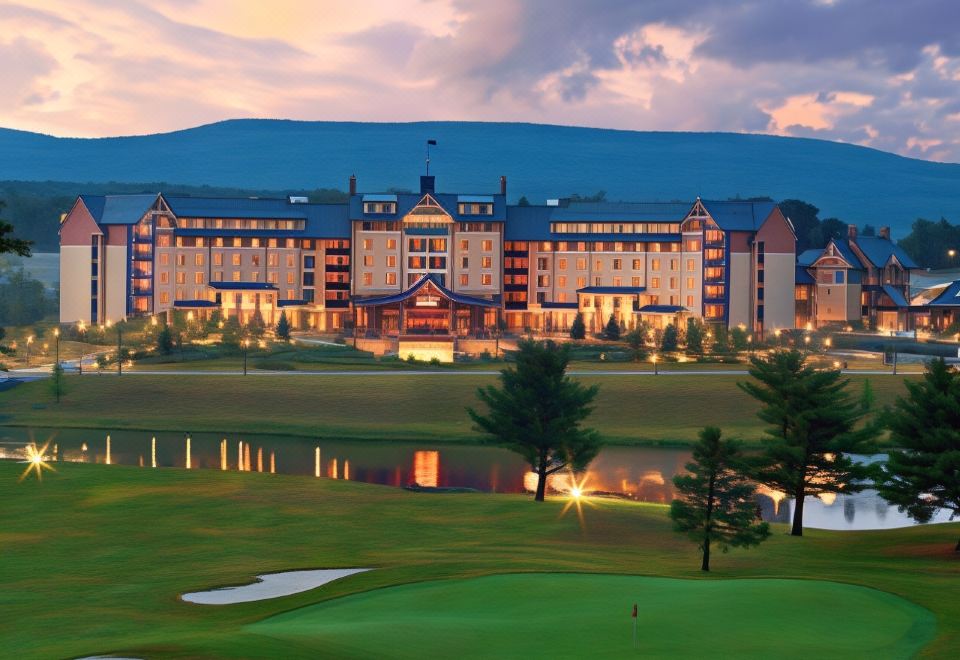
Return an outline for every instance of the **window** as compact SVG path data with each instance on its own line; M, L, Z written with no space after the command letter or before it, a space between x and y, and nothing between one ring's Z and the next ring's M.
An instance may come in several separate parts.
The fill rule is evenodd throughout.
M374 264L374 256L372 255L364 255L363 258L363 265L368 267L372 267Z
M598 271L602 270L602 262L600 259L596 259L598 260L595 260L595 265L594 270Z
M279 274L276 272L269 272L267 278L268 283L277 284L279 283Z
M481 275L481 285L486 286L492 286L492 274L485 273Z
M184 272L177 272L176 275L176 283L179 284L184 284L185 282L186 277L186 273Z
M541 257L537 259L537 269L542 271L549 270L549 261L546 257Z
M481 241L481 250L488 252L493 250L493 244L492 240L486 239Z
M303 260L303 267L306 269L311 269L315 268L315 256L305 256ZM292 263L289 262L293 259L288 258L288 267L292 267Z
M613 260L613 270L622 270L622 259L616 258L614 259Z
M258 254L254 254L252 255L251 256L251 262L253 266L260 266L260 255Z
M294 263L294 255L288 254L286 257L286 266L289 268L293 268L295 264ZM313 268L314 257L305 257L304 262L305 267ZM309 260L309 266L307 264Z
M393 286L397 284L397 272L389 272L385 274L385 285Z
M195 272L194 283L199 285L204 283L204 273L199 271Z
M161 266L168 266L169 264L169 254L165 253L163 253L159 255L159 262Z
M408 259L408 268L413 269L424 269L426 266L426 258L421 256L409 256Z
M180 266L185 266L186 264L186 255L184 254L178 254L177 257L177 265Z
M670 259L670 269L672 272L676 272L679 268L679 260L675 258L671 258L673 259Z
M549 287L549 275L539 275L537 278L537 286L542 288L545 287Z
M557 266L559 270L566 270L567 268L567 259L565 258L560 258L557 262Z
M232 256L232 265L236 266L240 266L241 264L241 255L238 253L234 253Z
M397 255L386 255L386 266L389 268L395 268L397 265Z
M652 261L650 266L651 270L658 271L660 270L660 259L658 258L654 258L650 260Z
M363 286L368 287L372 286L373 278L373 274L369 272L363 272L362 275L362 280Z
M699 239L686 239L684 247L685 251L690 252L699 252L701 248L701 244Z
M239 282L241 274L240 271L233 271L232 274L232 281L237 282Z
M696 261L693 259L688 259L686 263L686 268L687 272L695 272L696 268Z
M576 270L587 270L587 260L584 258L577 258L576 263Z
M396 250L397 248L397 240L392 238L386 240L386 248L389 250Z
M362 242L362 249L366 251L372 250L373 246L373 242L372 239L363 239Z
M597 286L602 286L602 277L600 276L595 276L594 285Z
M252 238L251 241L251 247L255 248L259 248L260 246L260 239L258 238Z
M642 260L638 259L633 259L632 262L632 269L635 270L641 270L642 268Z
M488 256L482 256L481 259L481 268L492 268L492 257Z
M315 273L311 272L306 272L308 273L303 273L302 278L302 282L304 286L315 286ZM276 275L276 273L271 273L271 275Z
M687 277L689 278L686 278L686 288L691 289L695 288L695 278L691 277Z
M631 278L631 286L635 287L639 287L642 286L641 283L641 278L636 276Z
M395 213L395 202L364 202L364 214L391 214Z
M218 252L218 253L213 254L213 266L223 266L223 254Z
M658 277L652 277L650 281L651 281L651 288L657 289L660 288L660 278Z
M251 280L249 281L255 282L259 281L259 271L252 271L251 276Z
M162 304L168 304L169 302L169 293L167 292L161 292L159 298L159 302Z
M565 276L558 276L557 281L557 286L561 288L566 288L567 284L567 277Z
M581 276L577 278L577 283L576 285L578 289L583 288L586 286L586 278Z
M169 273L167 272L162 272L159 274L159 278L160 284L164 284L164 285L169 283Z
M430 252L446 252L446 239L442 238L437 238L435 239L430 239Z
M468 286L469 282L469 276L466 274L462 274L459 276L459 280L460 286Z
M426 252L426 239L414 238L408 239L409 252Z
M690 295L686 295L686 305L688 309L692 309L692 308L694 304L694 296Z
M834 283L837 284L843 284L844 282L844 271L840 270L839 270L835 272L835 279Z
M204 264L204 256L202 253L198 253L196 254L195 255L195 266L203 266Z
M671 289L675 289L677 288L678 278L676 277L671 276L669 279L669 288Z
M296 299L296 290L294 289L287 289L286 292L287 299Z
M469 240L467 239L461 239L460 242L460 250L465 251L469 250Z
M616 287L621 287L622 285L622 278L618 276L614 276L616 277L613 277L613 286Z
M469 260L470 259L466 256L462 256L461 259L461 268L466 269L468 268Z
M270 253L268 256L268 266L273 267L279 267L279 254L275 253ZM293 255L288 255L291 257ZM292 266L287 266L290 267Z

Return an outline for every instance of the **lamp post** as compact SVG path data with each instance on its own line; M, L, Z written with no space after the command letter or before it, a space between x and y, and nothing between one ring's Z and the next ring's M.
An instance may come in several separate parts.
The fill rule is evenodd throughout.
M83 321L81 319L78 323L78 331L81 336L81 344L83 341L86 327ZM83 349L81 346L81 353L79 357L78 363L79 375L83 374L82 368L83 368L82 362L84 357Z
M30 363L30 348L34 340L34 335L27 336L26 345L26 365L29 369Z
M122 347L122 319L116 323L117 337L117 348L118 370L118 376L122 376L122 362L123 358ZM109 320L108 322L107 321L109 327Z
M56 402L59 403L60 399L61 380L62 376L59 357L60 351L60 329L56 327L54 331L55 339L55 362L53 375L56 380L55 385L55 390Z
M654 369L654 373L655 377L659 373L658 368L658 357L655 353L651 356L651 360L653 364Z
M248 350L250 342L247 338L242 341L243 349L243 376L247 375L247 362Z

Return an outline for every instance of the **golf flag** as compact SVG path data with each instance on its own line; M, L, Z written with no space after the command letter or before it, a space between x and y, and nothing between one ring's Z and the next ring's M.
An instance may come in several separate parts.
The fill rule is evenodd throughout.
M639 647L638 626L638 607L636 603L634 603L631 616L633 620L633 644L635 648Z
M428 145L435 146L437 145L437 141L434 139L428 139L427 142Z
M632 611L632 618L636 619L638 616L638 605L634 603Z

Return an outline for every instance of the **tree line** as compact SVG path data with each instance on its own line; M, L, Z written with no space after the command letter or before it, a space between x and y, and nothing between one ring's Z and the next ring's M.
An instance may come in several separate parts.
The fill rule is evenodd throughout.
M758 416L769 425L761 449L747 453L735 439L723 438L721 429L709 426L701 432L686 473L673 477L677 495L669 510L677 531L688 535L701 549L701 570L709 571L712 549L757 545L770 535L769 525L760 519L755 494L759 484L794 498L791 536L803 536L804 499L817 495L855 493L871 486L917 521L928 522L939 509L960 515L960 373L940 359L930 362L921 382L906 381L907 394L882 412L873 410L871 392L855 393L839 369L821 369L810 366L801 351L779 349L751 358L750 379L737 385L761 405ZM477 394L486 411L468 408L468 414L487 441L521 454L537 477L535 501L544 501L549 476L563 470L574 474L584 471L602 447L600 435L583 424L592 412L598 386L585 386L566 374L570 357L569 346L523 339L519 344L515 363L501 371L499 386L480 387ZM884 463L870 465L856 456L878 452L876 440L883 429L888 429L893 447Z

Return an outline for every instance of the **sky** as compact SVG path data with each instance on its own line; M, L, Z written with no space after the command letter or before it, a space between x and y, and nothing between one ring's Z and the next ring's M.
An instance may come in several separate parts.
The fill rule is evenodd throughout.
M90 137L164 132L238 117L371 121L467 120L533 122L643 130L743 132L812 137L849 142L928 160L960 162L960 4L955 0L381 0L330 2L323 0L47 0L0 2L0 126L57 135Z

